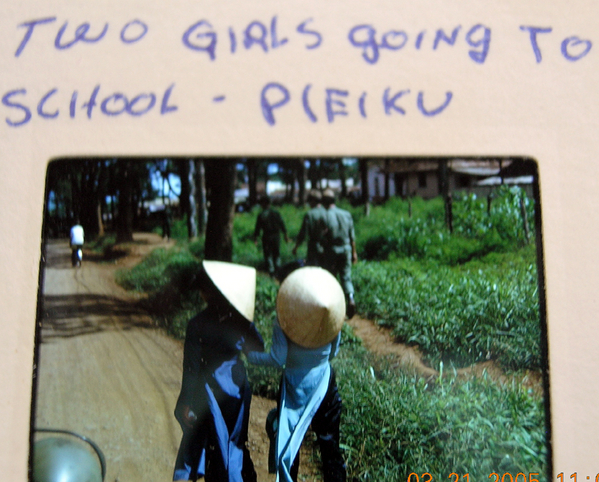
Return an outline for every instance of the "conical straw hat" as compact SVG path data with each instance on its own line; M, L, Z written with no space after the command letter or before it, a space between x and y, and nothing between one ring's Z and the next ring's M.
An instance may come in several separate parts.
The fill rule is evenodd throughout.
M215 286L231 305L245 318L249 321L253 322L255 306L256 282L256 271L254 268L236 264L218 261L208 261L204 260L202 265L208 276Z
M325 345L333 340L341 329L344 321L346 308L343 290L334 276L326 270L316 267L305 267L296 270L289 275L281 285L277 298L277 313L280 326L287 336L295 343L306 348L317 348Z

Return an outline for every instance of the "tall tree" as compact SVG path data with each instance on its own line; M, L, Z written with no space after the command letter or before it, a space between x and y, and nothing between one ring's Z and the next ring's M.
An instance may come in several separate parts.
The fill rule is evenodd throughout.
M298 197L298 206L304 206L307 201L306 189L307 177L307 172L304 159L300 159L297 163L297 176L299 188Z
M278 170L278 174L282 182L285 186L285 202L293 202L295 195L295 180L296 176L295 171L295 167L290 161L286 160L277 161Z
M99 234L103 234L103 227L101 213L101 194L105 188L106 172L105 161L97 159L82 159L78 160L66 160L54 162L49 166L48 175L48 187L49 197L54 205L52 226L54 230L65 232L77 219L82 224L88 237L93 237Z
M194 237L192 226L193 222L192 205L195 205L195 201L191 197L192 188L192 184L194 184L194 180L192 176L190 167L191 163L185 159L178 159L175 163L181 184L181 188L179 200L180 213L186 216L186 220L188 236L190 238Z
M48 235L61 237L67 235L72 224L72 184L70 178L70 166L74 163L71 161L54 161L48 166L47 181L47 214L49 217L47 229L48 228Z
M195 160L195 176L197 211L197 220L198 224L197 228L199 237L205 234L207 222L207 208L206 185L206 177L205 164L203 160Z
M370 200L368 182L368 161L365 159L360 159L359 162L361 189L362 202L365 208L365 214L369 216L370 208Z
M343 158L339 158L338 163L339 176L341 187L341 197L343 198L347 198L348 193L347 188L347 179L346 166L345 166Z
M73 199L73 203L75 210L75 216L80 222L89 236L96 236L100 230L97 210L99 201L99 179L102 168L102 164L99 160L87 159L79 162L76 168L71 171L71 175Z
M311 159L309 162L309 172L308 176L311 184L311 189L320 189L320 176L319 161L315 159Z
M116 239L117 243L133 241L133 188L133 161L129 160L123 160L118 163L118 175L117 179L118 187L118 211L116 223Z
M188 177L189 175L190 194L189 192L190 211L188 217L188 233L190 238L197 238L199 234L198 227L198 207L196 199L197 195L196 174L196 164L195 160L189 160L189 170Z
M443 197L445 209L445 221L447 229L451 232L453 232L453 223L452 200L449 185L449 168L447 159L439 161L438 167L439 191Z
M206 167L207 182L210 187L209 198L210 202L205 242L205 258L211 260L232 261L233 246L232 239L234 211L234 195L236 176L236 167L234 162L226 159L213 159Z
M251 158L246 161L248 173L248 203L250 208L254 206L258 203L257 186L258 178L257 159Z
M384 198L385 202L389 200L390 196L390 168L391 164L389 159L385 159L384 162Z

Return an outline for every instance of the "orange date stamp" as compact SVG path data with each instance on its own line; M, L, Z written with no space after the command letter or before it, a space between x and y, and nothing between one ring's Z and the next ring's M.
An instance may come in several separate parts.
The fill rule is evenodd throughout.
M574 471L569 477L573 482L577 482L578 477L578 473ZM562 472L557 475L558 482L564 482L564 473ZM592 480L592 476L588 475L584 476L581 476L581 480L585 480L589 481ZM599 473L594 476L595 482L599 482Z
M530 473L526 474L522 472L515 474L515 475L507 472L502 474L496 473L491 473L488 477L493 482L539 482L539 473ZM413 472L407 477L407 482L433 482L433 476L429 473L418 474ZM452 473L446 478L451 479L451 482L460 482L458 481L463 478L462 482L469 482L469 473L462 474ZM563 473L558 475L558 480L561 476L560 482L564 482ZM599 473L596 478L595 482L599 482ZM575 473L572 478L577 482L575 475Z

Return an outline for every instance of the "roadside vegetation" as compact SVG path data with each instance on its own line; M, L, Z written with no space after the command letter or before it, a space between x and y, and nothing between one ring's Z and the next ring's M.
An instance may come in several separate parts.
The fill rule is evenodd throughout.
M427 363L441 373L436 380L427 380L399 371L393 359L374 355L366 350L348 325L344 327L343 346L334 364L345 411L342 426L342 442L348 467L349 480L406 481L410 473L430 473L434 480L447 480L450 473L469 474L470 480L487 480L492 472L522 474L542 481L549 480L545 439L545 407L542 395L515 382L500 384L484 376L467 380L457 379L455 369L491 359L509 374L522 374L525 370L542 371L543 366L533 203L519 188L504 187L497 191L489 209L487 200L464 194L453 198L453 233L447 229L442 199L406 201L396 198L381 206L373 206L367 218L362 208L343 207L352 211L356 225L359 261L353 270L359 314L390 329L404 343L417 345ZM118 273L118 282L128 289L148 293L146 301L157 322L174 336L183 338L187 320L202 308L198 294L185 289L190 276L197 270L204 253L203 239L190 242L181 238L173 249L157 249L134 268ZM262 268L262 251L252 242L257 209L236 215L234 227L234 262ZM259 272L256 301L256 324L269 347L278 284ZM280 374L272 369L251 366L249 370L254 393L275 398ZM305 210L283 205L280 209L292 239L297 234ZM282 263L293 261L290 245L282 246Z

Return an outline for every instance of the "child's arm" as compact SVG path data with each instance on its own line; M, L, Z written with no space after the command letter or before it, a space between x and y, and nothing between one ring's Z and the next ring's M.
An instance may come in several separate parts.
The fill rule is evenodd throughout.
M255 351L248 353L248 361L253 364L284 368L285 366L287 355L287 340L285 335L276 320L273 326L273 343L270 352L266 353L255 352Z
M341 331L340 331L336 338L331 342L331 351L329 356L329 360L331 360L338 354L339 350L340 343L341 337Z

